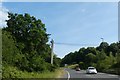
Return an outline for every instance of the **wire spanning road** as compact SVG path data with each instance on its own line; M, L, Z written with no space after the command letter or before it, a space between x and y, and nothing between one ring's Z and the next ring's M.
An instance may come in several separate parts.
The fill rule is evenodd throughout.
M111 74L101 73L98 72L97 74L86 74L86 71L85 70L77 71L70 69L66 68L66 70L65 68L66 74L62 77L65 78L68 80L120 80L120 76Z

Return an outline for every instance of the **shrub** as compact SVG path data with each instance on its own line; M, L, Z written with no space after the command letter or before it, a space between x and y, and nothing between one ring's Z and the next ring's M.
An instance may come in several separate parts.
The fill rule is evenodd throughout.
M85 63L83 62L79 62L79 67L82 69L86 69Z

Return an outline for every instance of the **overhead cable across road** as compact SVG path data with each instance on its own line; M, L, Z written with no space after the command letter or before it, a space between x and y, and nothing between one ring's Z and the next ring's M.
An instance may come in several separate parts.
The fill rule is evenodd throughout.
M76 46L97 46L99 44L84 44L72 43L66 43L54 42L54 44L59 45L63 45Z

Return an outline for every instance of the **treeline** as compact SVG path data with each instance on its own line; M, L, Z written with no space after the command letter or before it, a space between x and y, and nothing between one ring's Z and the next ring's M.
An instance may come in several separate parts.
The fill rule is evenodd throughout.
M50 64L51 50L51 48L49 44L47 44L50 34L47 33L46 30L45 26L40 19L37 19L33 16L28 15L30 14L25 13L24 15L22 14L18 14L8 13L8 16L9 20L6 20L7 24L7 26L2 29L2 57L3 75L1 75L5 78L8 77L12 77L10 72L6 70L8 66L13 66L17 68L22 71L33 72L38 72L40 73L46 71L53 71L59 66L61 59L56 56L54 56L54 60L53 65ZM8 74L9 72L10 74Z
M79 64L79 66L81 69L85 69L89 66L93 66L97 68L98 71L108 72L120 74L120 42L113 43L109 45L107 42L103 42L97 47L90 47L84 48L84 47L79 49L79 51L72 52L68 54L63 58L61 63L63 64L61 65L68 64Z

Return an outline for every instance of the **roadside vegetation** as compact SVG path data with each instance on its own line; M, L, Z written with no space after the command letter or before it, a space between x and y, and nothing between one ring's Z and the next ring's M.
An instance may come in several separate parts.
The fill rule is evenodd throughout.
M46 29L45 26L40 19L36 19L34 16L30 16L30 15L26 13L23 15L24 14L20 14L8 13L8 16L9 20L6 20L7 24L7 26L2 29L2 74L3 78L23 78L27 77L32 78L37 77L41 78L46 77L44 78L50 77L51 78L56 76L56 73L57 71L58 73L61 60L61 59L54 55L54 60L53 65L50 64L51 50L51 48L49 44L47 44L50 34L46 33Z
M65 66L65 68L69 68L74 69L80 65L78 64L73 64Z
M6 78L22 78L20 79L24 78L22 79L27 78L59 78L64 74L63 70L59 68L60 69L57 69L53 72L48 71L44 72L40 73L42 72L34 72L22 71L20 70L16 67L11 66L8 66L4 67L3 71L4 69L3 76L2 75L3 79Z
M62 60L61 65L64 66L64 64L72 65L75 64L79 64L79 67L82 69L87 69L88 66L92 66L96 67L98 71L109 73L118 74L120 75L120 42L113 43L109 45L107 42L103 42L97 47L90 47L84 48L84 47L79 49L79 51L72 52L66 55Z

